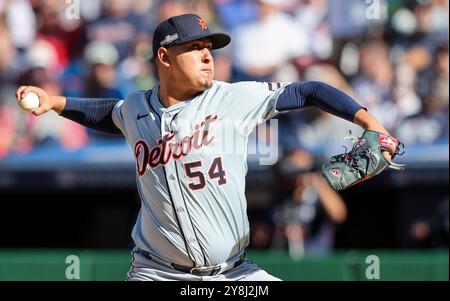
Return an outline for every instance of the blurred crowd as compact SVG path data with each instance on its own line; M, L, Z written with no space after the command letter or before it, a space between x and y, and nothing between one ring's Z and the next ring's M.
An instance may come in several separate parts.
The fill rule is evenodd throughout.
M152 34L157 23L173 15L193 12L203 17L214 31L222 30L231 34L233 43L228 47L214 52L217 80L232 82L247 80L274 82L290 82L306 80L320 80L347 92L382 121L389 131L407 145L448 144L449 70L448 34L449 0L143 0L0 0L0 160L12 153L26 153L38 147L57 146L66 149L78 149L95 142L121 138L88 130L51 112L39 117L22 112L16 104L15 91L19 85L37 85L50 93L76 97L107 97L122 98L134 91L150 89L157 80L150 62ZM288 244L292 254L301 254L309 248L303 244L306 233L321 233L316 241L312 239L309 247L321 244L320 237L331 237L332 227L313 226L317 217L332 223L343 222L346 212L341 199L331 192L321 193L323 184L313 174L297 179L284 204L274 210L273 221L280 236L274 240L277 245ZM362 131L350 123L313 108L279 116L279 142L284 153L294 160L304 152L329 155L341 150L342 139L351 129L355 135ZM299 224L309 226L300 229Z
M151 35L158 22L172 15L194 12L204 17L214 30L224 30L230 33L233 39L231 46L214 54L216 61L216 79L232 82L247 80L290 82L302 80L321 80L349 93L381 120L390 131L408 145L448 142L449 57L448 52L448 0L376 0L372 1L350 0L159 0L93 0L89 1L41 0L0 0L0 159L11 152L27 152L37 145L55 144L70 149L82 147L91 141L111 137L92 132L50 113L38 119L31 115L22 113L15 104L14 91L19 85L38 85L51 93L79 97L124 97L132 91L151 88L156 79L148 60L151 55ZM289 149L303 148L312 151L329 151L330 138L339 140L352 125L323 113L312 110L279 117L284 134L280 137L282 145Z
M321 80L349 93L384 123L390 131L408 145L417 144L448 143L449 58L448 49L448 0L442 0L244 0L67 0L0 0L0 159L12 152L26 153L38 145L57 145L69 149L77 149L100 139L116 138L90 131L50 113L38 118L20 111L15 103L14 92L18 85L38 85L51 93L77 97L124 97L132 91L151 88L156 79L149 61L153 31L158 22L172 15L193 12L202 15L214 30L224 30L232 35L232 46L214 53L216 64L216 79L232 82L247 80L286 82L306 80ZM333 153L330 139L339 140L352 128L351 124L315 110L279 116L281 132L280 143L287 149L303 149Z

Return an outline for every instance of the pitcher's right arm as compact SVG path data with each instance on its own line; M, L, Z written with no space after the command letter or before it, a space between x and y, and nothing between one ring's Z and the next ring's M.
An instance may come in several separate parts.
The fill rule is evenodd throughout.
M120 100L115 98L73 98L61 96L50 95L44 90L40 88L32 86L20 86L16 92L16 98L19 103L28 92L33 92L37 94L41 103L38 108L32 112L34 115L38 116L52 110L64 117L80 124L98 131L114 134L121 134L120 130L114 123L112 119L112 112L115 106Z

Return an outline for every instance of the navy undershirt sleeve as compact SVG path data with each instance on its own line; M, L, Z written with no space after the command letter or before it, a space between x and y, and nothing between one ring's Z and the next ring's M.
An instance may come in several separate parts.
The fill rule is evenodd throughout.
M111 134L121 134L121 131L117 128L112 119L112 113L114 106L121 100L113 98L75 98L67 97L65 107L60 116L62 116L92 129Z
M306 81L304 82L299 82L288 85L278 98L276 109L280 112L298 109L311 106L317 107L327 112L352 122L357 111L364 108L358 104L355 100L343 92L333 87L322 82L314 81Z

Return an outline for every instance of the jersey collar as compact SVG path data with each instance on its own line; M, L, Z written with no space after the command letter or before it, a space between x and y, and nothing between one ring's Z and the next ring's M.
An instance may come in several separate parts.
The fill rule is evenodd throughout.
M152 92L150 98L151 105L159 111L157 112L161 114L164 113L176 113L186 106L192 99L173 105L168 108L164 107L164 106L161 102L158 97L160 84L157 82L152 90Z

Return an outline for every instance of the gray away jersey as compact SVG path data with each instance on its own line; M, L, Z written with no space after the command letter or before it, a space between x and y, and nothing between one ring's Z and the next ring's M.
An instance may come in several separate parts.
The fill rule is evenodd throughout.
M132 233L136 246L167 262L187 266L208 266L220 264L240 254L249 243L249 227L245 194L245 177L247 170L246 155L248 136L257 125L276 115L276 101L286 85L252 82L243 82L232 84L215 81L212 87L194 98L166 108L160 102L157 97L159 88L158 84L149 92L139 92L131 95L117 104L113 111L113 121L123 133L135 153L137 186L141 200L141 208Z

